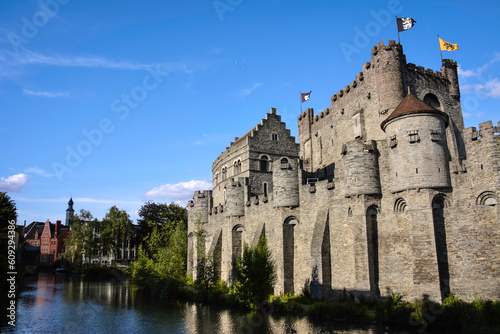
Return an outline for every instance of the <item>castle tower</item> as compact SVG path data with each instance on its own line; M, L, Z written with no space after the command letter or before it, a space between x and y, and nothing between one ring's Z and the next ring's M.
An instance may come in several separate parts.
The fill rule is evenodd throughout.
M364 142L363 140L357 139L344 145L342 150L344 166L345 176L346 197L351 196L365 194L380 194L381 190L378 163L378 154L375 141Z
M401 45L393 40L389 40L389 45L385 46L383 41L374 46L372 50L372 58L370 62L374 70L374 74L377 79L376 87L378 90L378 94L380 106L379 113L391 113L398 105L404 97L405 89L403 73L404 73L403 68L406 63L405 56Z
M460 99L460 93L457 66L458 68L457 62L450 59L443 59L442 62L442 66L441 71L450 82L449 92L452 97L458 100Z
M449 155L446 138L446 128L448 124L448 115L428 105L413 95L409 93L395 110L381 124L381 128L385 131L388 140L391 187L392 193L410 189L431 188L446 188L451 186L448 162L449 162Z
M299 205L299 193L298 170L297 162L285 157L283 157L273 162L273 197L274 207L294 207Z
M72 223L71 218L74 214L74 210L73 207L74 203L71 197L68 203L68 207L66 211L66 215L65 224L67 226L71 226Z
M188 221L193 223L188 226L189 233L195 230L195 223L199 222L204 224L208 223L208 217L210 204L212 197L212 191L208 190L202 191L195 191L193 199L188 202Z
M245 202L244 190L243 183L244 185L243 178L233 179L229 180L226 184L226 202L225 213L227 217L244 216Z

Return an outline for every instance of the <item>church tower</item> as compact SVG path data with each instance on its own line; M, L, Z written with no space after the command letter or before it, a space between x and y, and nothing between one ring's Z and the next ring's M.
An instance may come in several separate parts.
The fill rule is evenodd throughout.
M68 207L66 211L66 215L65 224L66 226L70 226L72 223L71 218L74 214L74 210L73 207L74 201L73 203L72 197L71 197L68 203Z

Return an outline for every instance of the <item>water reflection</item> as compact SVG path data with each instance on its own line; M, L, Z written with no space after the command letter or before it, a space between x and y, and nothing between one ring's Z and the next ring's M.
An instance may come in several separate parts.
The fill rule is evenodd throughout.
M291 315L277 315L272 308L263 313L257 312L250 313L237 309L177 300L164 300L145 295L129 282L84 282L77 276L46 273L40 273L37 277L19 297L17 313L17 327L2 328L2 332L19 333L155 333L263 333L344 333L367 334L397 333L375 326L332 323Z

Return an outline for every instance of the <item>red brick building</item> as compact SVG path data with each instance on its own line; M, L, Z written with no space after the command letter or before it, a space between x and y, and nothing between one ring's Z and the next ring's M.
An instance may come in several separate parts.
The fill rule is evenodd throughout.
M64 240L68 237L69 227L63 225L59 219L55 225L48 220L44 223L40 222L34 222L27 226L25 240L28 245L32 246L39 247L39 255L38 264L41 266L52 266L56 260L60 258L65 251L65 247Z

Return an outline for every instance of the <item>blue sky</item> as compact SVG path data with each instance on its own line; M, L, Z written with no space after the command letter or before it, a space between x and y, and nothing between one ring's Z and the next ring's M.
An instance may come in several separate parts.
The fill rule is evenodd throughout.
M449 42L458 44L460 51L443 52L443 57L455 59L459 64L462 106L466 128L488 120L499 121L500 78L500 3L496 1L280 1L235 0L141 1L49 0L14 1L0 0L0 134L3 144L0 149L0 191L6 191L16 203L19 216L18 223L63 219L69 198L73 197L76 210L85 209L101 219L113 204L127 211L135 221L138 208L148 200L185 205L196 189L211 189L211 164L236 136L241 136L258 123L272 107L276 108L293 135L297 137L297 117L300 111L299 92L312 91L311 99L303 105L318 112L329 106L331 96L352 81L371 56L371 48L379 41L397 40L395 17L413 17L417 22L413 28L400 34L407 61L439 71L441 65L437 35Z

